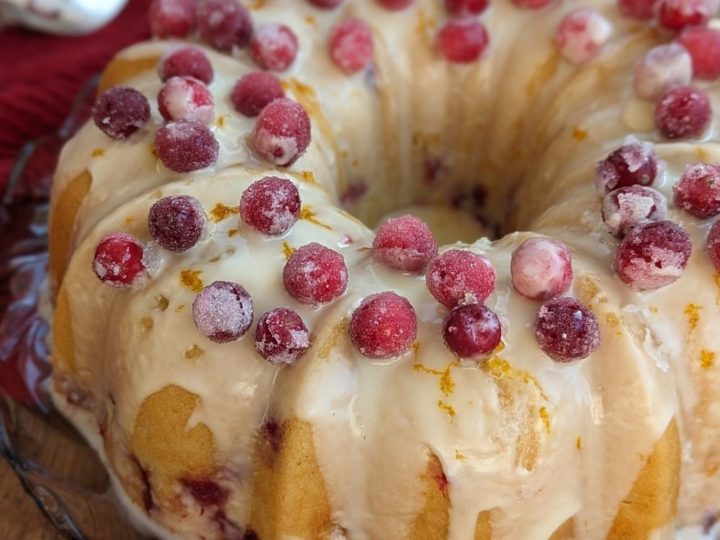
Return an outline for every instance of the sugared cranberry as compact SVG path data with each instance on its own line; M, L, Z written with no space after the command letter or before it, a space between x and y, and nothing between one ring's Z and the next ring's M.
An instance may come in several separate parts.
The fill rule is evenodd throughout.
M426 223L416 217L409 215L405 215L395 218L388 219L379 229L373 243L373 252L375 259L390 268L411 273L419 273L423 271L432 257L437 254L437 244L431 232Z
M290 67L294 61L298 52L299 44L297 36L288 26L280 24L265 24L256 29L251 39L249 51L256 64L263 69L278 71L284 71Z
M554 0L513 0L513 4L518 7L524 9L531 9L533 10L540 9L550 4Z
M437 43L440 54L447 60L454 63L470 63L476 61L483 53L487 47L489 40L486 29L478 20L471 18L463 18L447 22L439 31L437 37Z
M717 271L720 272L720 219L713 224L708 234L707 241L707 246L711 261Z
M303 246L293 252L287 261L283 271L283 281L285 288L290 295L301 303L314 305L327 303L342 295L347 287L348 273L343 256L339 253L315 242Z
M354 312L351 319L349 333L352 344L366 357L376 359L386 359L401 355L407 351L415 340L417 333L417 321L415 311L407 299L389 291L367 296Z
M460 302L471 302L482 303L495 289L495 271L490 261L481 255L466 250L452 249L433 259L429 264L426 276L426 284L431 294L442 304L449 308L453 308Z
M281 307L272 310L264 314L258 322L255 339L256 349L263 358L274 364L280 364L291 365L309 348L309 332L301 318L296 312L289 308Z
M152 35L161 38L183 38L188 36L193 30L195 26L196 9L195 0L153 0L149 10L149 18Z
M709 218L720 214L720 170L717 166L700 163L688 166L677 183L673 187L675 204L696 218L703 219Z
M558 362L568 362L585 358L594 352L600 346L600 334L598 322L594 314L583 304L574 298L564 297L550 300L541 306L535 323L535 335L540 348L551 358Z
M602 211L602 216L609 233L617 237L622 237L634 226L648 222L664 220L667 215L667 204L664 196L659 192L649 187L637 185L633 185L617 189L607 194L604 199Z
M280 235L291 229L297 221L300 212L301 202L297 187L289 180L269 176L256 181L247 188L242 195L240 206L241 217L245 223L254 229L266 235Z
M256 124L254 134L254 147L257 153L264 159L276 165L286 167L291 165L306 151L311 139L311 128L310 119L304 108L298 103L286 98L281 98L273 101L264 108L259 115Z
M511 262L511 278L513 286L518 293L529 299L537 301L543 301L564 293L569 287L572 281L573 274L571 253L565 244L555 239L538 237L526 240L512 253Z
M93 109L93 118L97 127L111 138L121 140L126 139L145 125L150 118L150 106L146 97L135 89L123 87L112 87L98 97Z
M240 113L246 116L251 117L257 116L267 105L276 99L284 97L284 92L280 82L273 74L263 71L249 73L242 77L235 85L231 94L231 100L236 110Z
M642 291L659 288L671 284L681 276L686 266L691 253L692 245L688 234L681 226L670 221L659 221L640 225L630 230L617 248L614 259L615 269L622 281L634 289Z
M630 139L622 146L608 155L605 159L596 164L596 185L599 191L606 193L617 188L634 185L651 185L657 176L658 166L658 158L653 149L652 144Z
M211 166L216 162L219 150L219 145L212 132L204 125L195 121L183 121L171 122L159 129L155 139L155 149L162 163L169 169L176 172L189 172Z
M443 324L443 338L448 348L457 356L463 358L469 358L487 355L495 350L501 339L501 326L497 315L488 307L478 304L469 304L456 307L446 317Z
M176 76L182 76L193 77L207 84L211 83L214 75L212 66L206 54L200 49L196 47L188 46L173 51L160 62L158 66L158 74L162 82Z
M195 246L202 234L205 225L206 219L201 203L193 197L185 195L163 197L150 208L148 219L148 225L151 236L162 247L173 252L183 252Z
M346 74L351 74L364 69L373 59L373 39L372 30L366 22L356 18L350 18L341 21L332 28L328 43L329 53L336 66Z
M708 22L713 13L712 12L711 0L659 0L657 17L659 25L669 30L679 31L686 27L693 26L702 25Z
M580 8L571 12L562 19L556 31L556 45L561 54L572 63L579 64L590 60L598 56L609 39L612 33L612 25L601 13L594 9L588 8Z
M253 310L252 299L246 290L239 284L225 281L216 281L203 289L195 298L192 308L194 322L199 330L213 342L220 343L235 341L245 334L252 324L253 318Z
M653 18L654 12L654 7L658 0L618 0L618 7L621 14L626 17L639 20L649 20Z
M648 100L656 100L673 87L690 84L693 73L692 60L686 49L675 43L656 46L649 50L637 65L634 74L634 89L639 97Z
M712 111L709 99L704 91L686 86L678 86L671 89L660 98L655 111L655 124L663 136L669 139L683 139L699 137L709 125L712 117Z
M164 83L158 95L158 110L167 121L178 120L187 120L196 121L207 125L214 119L214 104L212 95L207 87L203 82L191 77L172 77Z
M143 259L144 249L142 244L132 235L118 232L106 235L97 246L93 261L93 269L98 278L109 286L121 288L128 287L141 283L146 274Z
M324 9L333 9L342 3L343 0L309 0L310 3L319 8Z
M698 27L690 27L683 30L678 39L678 41L688 52L692 60L692 65L694 76L699 79L708 80L714 80L720 77L720 29L700 26Z
M377 0L378 4L379 4L386 9L393 11L399 11L405 9L411 5L414 4L415 0Z
M219 50L229 52L236 48L244 48L249 43L253 29L252 20L249 11L235 0L205 0L198 6L197 17L198 26L201 38L210 45Z
M487 8L489 0L445 0L445 6L448 13L454 16L458 16L477 15L483 12Z

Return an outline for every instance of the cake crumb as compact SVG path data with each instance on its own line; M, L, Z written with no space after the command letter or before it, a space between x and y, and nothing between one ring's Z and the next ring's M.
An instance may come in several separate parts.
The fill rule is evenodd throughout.
M198 270L183 270L180 274L180 280L183 285L184 286L194 292L198 293L202 291L204 287L204 284L201 278L202 271Z
M227 218L232 215L235 215L239 213L238 207L233 207L226 205L222 203L217 203L210 212L212 220L217 223Z

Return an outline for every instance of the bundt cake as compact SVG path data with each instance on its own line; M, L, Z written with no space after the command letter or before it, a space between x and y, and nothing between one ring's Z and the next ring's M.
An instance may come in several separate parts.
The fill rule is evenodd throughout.
M160 537L271 539L662 539L711 529L720 512L720 360L720 151L713 112L719 105L720 33L713 25L715 3L699 0L433 0L199 0L155 0L149 15L156 40L123 50L103 72L92 120L64 147L54 183L50 221L50 271L54 302L54 400L96 448L116 483L117 491L145 528Z

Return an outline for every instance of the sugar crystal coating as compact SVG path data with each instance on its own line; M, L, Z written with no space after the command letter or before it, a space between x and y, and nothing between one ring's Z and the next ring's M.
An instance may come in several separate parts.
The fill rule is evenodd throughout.
M270 103L276 99L284 97L284 91L280 82L273 74L263 71L251 72L243 76L234 86L231 95L231 100L236 110L243 115L250 117L256 117Z
M286 307L280 307L272 310L262 315L258 322L255 339L255 347L259 354L265 359L274 364L291 365L308 349L310 343L309 332L302 319L295 311Z
M246 224L261 233L274 236L283 234L293 227L299 216L301 204L299 192L294 183L289 180L275 177L264 177L250 185L244 192L241 199L240 208L241 217Z
M566 15L561 21L557 29L555 42L559 51L566 59L575 64L584 63L598 56L609 39L613 31L611 23L598 11L590 8L579 8Z
M658 170L658 158L653 149L652 144L639 141L635 139L629 139L624 145L610 153L605 159L596 164L596 185L599 191L606 193L617 188L634 185L650 185L655 181Z
M114 139L125 140L145 125L150 120L150 106L146 97L135 89L117 86L108 89L98 97L93 108L93 117L95 125L108 136Z
M720 170L718 166L701 163L688 165L678 182L673 186L674 200L676 205L695 217L701 219L709 218L720 214Z
M439 31L437 35L437 46L440 53L447 61L454 63L470 63L478 60L488 46L489 38L486 30L480 21L472 18L462 18L447 22Z
M659 0L657 7L657 18L659 25L669 30L679 31L687 27L702 25L708 22L712 14L713 9L712 4L712 0Z
M280 24L265 24L256 29L250 41L249 51L256 64L263 69L277 71L285 71L292 65L298 52L299 44L297 36L288 26Z
M140 284L145 277L145 266L143 262L144 247L136 238L129 234L118 232L108 234L99 242L94 255L92 266L94 272L99 279L107 285L118 288L125 288Z
M311 139L311 126L309 116L301 104L286 98L281 98L273 101L264 108L258 116L253 137L254 149L264 159L279 166L287 167L291 165L306 151Z
M712 119L712 111L709 99L704 91L686 86L678 86L670 89L659 99L655 113L655 124L663 136L669 139L681 139L696 138L702 135Z
M720 75L720 29L700 26L685 28L678 38L678 43L687 50L692 60L692 66L693 72L696 78L706 80L716 80Z
M469 304L456 307L448 314L443 323L443 338L448 348L457 356L463 358L470 358L488 355L494 351L500 343L502 334L500 322L496 314L489 308L480 304Z
M224 343L234 341L243 336L251 326L253 319L253 310L252 299L246 290L239 284L225 281L216 281L203 289L195 298L192 308L194 322L199 330L212 341L218 343Z
M392 292L386 291L366 297L352 315L349 330L350 340L357 350L366 357L374 359L386 359L401 355L407 351L415 340L417 333L417 319L414 309L407 299Z
M318 243L314 242L303 246L294 251L287 261L283 270L283 281L286 291L294 298L301 303L315 305L328 303L342 295L347 287L348 273L343 256L339 253Z
M469 301L483 303L494 290L495 286L495 271L490 261L481 255L466 250L452 249L433 259L429 264L426 275L426 284L431 294L442 304L449 308L455 307L458 303Z
M709 232L707 238L707 247L711 261L716 271L720 273L720 219L714 223Z
M188 195L177 195L163 198L154 203L149 212L148 225L150 233L154 240L164 248L174 252L183 252L195 246L201 237L206 223L206 217L200 202L196 199Z
M691 56L685 48L675 43L671 43L654 47L648 51L636 66L634 74L634 89L639 97L648 100L657 100L666 92L673 87L686 85L691 82L693 74L693 68Z
M158 95L158 109L164 119L169 121L178 120L187 120L208 124L214 119L214 103L212 95L206 85L200 80L185 76L177 76L169 79L164 83Z
M153 35L160 38L183 38L188 36L194 29L196 20L195 0L153 0L148 11L151 30Z
M162 163L169 169L176 172L188 172L208 167L216 162L219 150L219 145L212 132L204 125L196 121L181 120L176 122L171 122L159 129L155 139L155 148Z
M158 74L162 82L176 76L183 76L192 77L208 84L212 82L214 74L212 66L207 56L201 49L191 46L187 46L174 50L161 60L158 66Z
M236 48L241 49L248 45L253 31L253 24L249 11L235 0L205 0L198 5L197 16L197 23L201 38L207 43L220 51L229 52Z
M667 218L667 203L665 197L659 192L647 186L634 185L617 189L607 194L603 200L602 217L609 234L622 238L630 229L637 225L652 221L659 221Z
M484 11L488 6L489 0L445 0L445 5L446 9L451 15L456 16L478 15Z
M513 251L511 259L511 278L514 289L523 296L529 299L537 301L544 301L566 292L572 282L573 274L571 253L564 243L556 239L539 237L526 240Z
M427 224L418 218L410 215L406 215L389 219L379 228L373 243L373 252L375 259L390 268L411 273L418 273L423 271L433 256L437 255L437 244Z
M597 350L600 344L600 333L597 319L590 309L579 301L570 297L562 297L549 300L541 306L537 316L535 327L535 335L539 346L549 357L558 362L569 362L585 358Z
M349 18L341 21L332 28L328 41L329 54L335 65L344 73L351 74L362 70L372 61L374 49L372 31L368 24L361 19Z

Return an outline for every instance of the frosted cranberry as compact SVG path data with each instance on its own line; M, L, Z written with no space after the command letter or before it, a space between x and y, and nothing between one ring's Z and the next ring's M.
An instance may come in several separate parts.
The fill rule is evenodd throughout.
M701 90L685 86L679 86L671 89L660 98L655 111L655 124L663 136L669 139L683 139L699 137L709 125L712 115L711 105L706 93Z
M144 126L150 118L150 106L146 97L141 93L131 88L119 87L112 87L100 95L97 99L93 109L93 118L96 126L108 136L114 139L122 140L127 138Z
M252 300L247 291L240 284L223 281L216 281L203 289L201 293L196 296L192 308L194 322L199 330L212 341L218 343L224 343L234 341L243 336L251 326L254 314Z
M153 0L149 10L149 16L151 31L154 36L161 38L182 38L186 37L193 31L195 24L195 17L196 11L195 0Z
M172 77L164 83L158 95L158 110L167 121L178 120L187 120L196 121L207 125L214 119L214 104L212 95L204 83L191 77Z
M501 341L501 327L498 317L491 309L479 304L469 304L456 307L446 317L443 324L443 338L448 348L457 356L463 358L469 358L487 355L495 350Z
M438 48L443 57L447 60L454 63L470 63L475 61L480 57L487 47L489 40L486 29L478 20L470 18L448 21L439 31L437 37Z
M658 0L618 0L618 7L621 14L626 17L639 20L649 20L653 18L654 12L654 8Z
M344 259L340 253L314 242L298 248L288 259L283 271L283 281L285 288L290 295L301 303L314 305L327 303L342 295L346 290L348 278L348 274Z
M310 3L319 8L324 9L331 9L335 8L342 3L343 0L309 0Z
M186 195L164 197L159 200L149 210L148 225L151 236L159 245L168 250L176 252L183 252L195 246L202 234L205 225L206 219L201 203L193 197Z
M386 359L401 355L407 351L415 340L417 333L417 321L415 311L407 299L390 291L374 294L366 297L352 315L349 330L350 340L360 353L369 358L378 359Z
M637 65L634 74L634 87L637 94L641 99L656 100L673 87L690 84L693 74L692 60L686 49L675 43L655 47L649 50Z
M451 15L456 16L477 15L483 12L487 8L489 0L445 0L445 5L446 9Z
M306 151L311 139L311 128L310 119L304 108L298 103L286 98L281 98L273 101L262 110L258 117L254 133L254 147L257 153L264 159L276 165L286 167L291 165Z
M714 223L709 232L707 239L707 245L711 261L717 271L720 272L720 220Z
M250 40L253 29L252 20L249 11L235 0L206 0L199 4L197 13L199 33L203 41L221 51L229 52L236 48L243 48L247 46Z
M550 4L554 0L513 0L513 4L518 7L524 9L531 9L533 10L540 9Z
M252 228L266 235L280 235L291 229L297 221L299 215L301 204L298 188L289 180L269 176L256 181L245 190L241 198L240 211L243 221Z
M146 275L143 260L144 250L143 246L136 238L129 234L117 232L106 235L99 243L95 252L92 266L95 274L104 283L112 287L123 288L139 284Z
M405 9L411 5L414 4L415 0L377 0L378 4L379 4L386 9L393 11L399 11Z
M720 77L720 30L716 28L702 27L691 27L683 30L678 39L678 41L688 52L692 60L692 65L694 76L699 79L708 80L714 80Z
M584 304L573 298L565 297L550 300L541 306L535 323L535 336L540 347L549 357L558 362L568 362L585 358L597 350L600 344L600 336L599 327L596 317Z
M364 69L373 59L373 38L372 31L366 22L356 18L348 18L335 25L331 31L328 43L329 53L336 66L346 74L351 74Z
M273 74L263 71L249 73L242 77L235 85L231 94L231 100L236 110L240 113L246 116L251 117L257 116L267 105L276 99L284 97L284 92L280 82Z
M631 140L611 153L603 160L596 164L596 185L601 192L607 192L620 187L635 185L651 185L657 176L658 166L658 158L653 149L652 144Z
M419 273L423 271L432 257L437 254L437 244L431 232L426 223L416 217L409 215L405 215L395 218L388 219L379 229L373 243L373 252L375 259L390 268L411 273Z
M689 26L693 26L702 25L708 22L712 14L711 0L659 0L657 16L659 25L669 30L678 31Z
M614 259L615 269L622 281L634 289L641 291L663 287L672 283L680 277L686 266L691 253L692 245L687 233L681 226L670 221L659 221L640 225L630 230L617 248Z
M562 19L556 31L556 45L561 54L572 63L579 64L591 60L599 55L612 34L612 25L599 11L589 8L580 8L571 12Z
M309 332L300 316L294 310L284 307L272 309L264 314L258 322L255 339L255 348L263 358L274 364L292 365L309 347Z
M298 52L299 44L296 34L286 25L276 24L266 24L256 29L251 39L249 51L256 64L263 69L278 71L284 71L290 67L294 61Z
M701 219L709 218L720 214L720 171L717 166L699 163L688 166L677 183L673 187L675 204L694 217Z
M512 253L511 262L511 278L513 286L518 293L530 300L543 301L566 292L572 282L573 274L571 253L565 244L555 239L538 237L526 240Z
M664 220L667 215L667 204L664 196L659 192L649 187L637 185L633 185L617 189L607 194L603 202L602 215L605 224L610 234L621 238L634 226L648 222Z
M158 74L162 82L176 76L183 76L192 77L210 85L214 75L212 66L206 54L201 50L195 47L188 46L175 50L163 59L158 66Z
M195 121L180 120L176 122L171 122L159 129L155 139L155 149L162 163L169 169L176 172L188 172L198 170L213 165L217 160L219 149L219 145L212 132L204 125Z
M447 307L452 308L460 302L469 301L481 303L495 290L495 271L490 261L481 255L465 250L454 249L446 252L432 260L429 265L426 276L426 283L430 292L439 302Z

